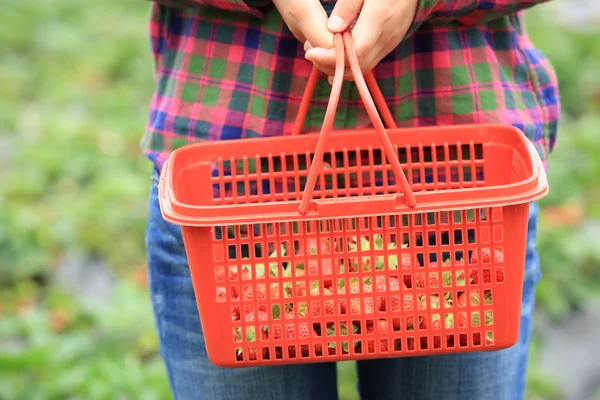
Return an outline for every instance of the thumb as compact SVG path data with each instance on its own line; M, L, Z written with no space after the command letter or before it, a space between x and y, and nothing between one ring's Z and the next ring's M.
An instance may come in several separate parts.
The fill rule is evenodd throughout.
M347 29L350 24L357 18L365 0L338 0L330 17L329 18L327 28L334 33L341 32Z

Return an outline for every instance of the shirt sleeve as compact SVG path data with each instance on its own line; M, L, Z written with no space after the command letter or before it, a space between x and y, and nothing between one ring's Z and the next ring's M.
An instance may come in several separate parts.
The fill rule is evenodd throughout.
M409 34L413 32L422 24L427 21L436 22L445 22L454 21L464 25L473 25L488 22L550 0L420 0L413 23L409 30Z
M192 7L211 7L233 12L249 14L253 16L261 18L264 16L260 8L269 4L270 0L150 0L160 4L169 7L187 8Z

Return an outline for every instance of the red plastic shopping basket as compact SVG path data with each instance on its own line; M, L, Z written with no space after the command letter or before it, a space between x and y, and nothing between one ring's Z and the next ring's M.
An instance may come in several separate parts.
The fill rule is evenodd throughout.
M372 75L361 76L350 35L336 36L337 68L322 133L192 144L174 151L162 170L159 195L164 218L181 226L208 353L214 364L231 367L424 355L501 349L513 345L518 338L529 203L544 196L548 190L544 167L532 144L514 127L498 125L478 125L396 129ZM356 83L375 129L330 132L343 78L344 45ZM300 131L318 74L315 69L311 75L294 131ZM390 128L385 131L374 103Z

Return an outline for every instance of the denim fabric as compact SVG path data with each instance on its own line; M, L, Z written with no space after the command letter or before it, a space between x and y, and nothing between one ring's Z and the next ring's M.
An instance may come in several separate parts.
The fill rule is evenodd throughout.
M160 343L160 352L165 362L174 398L180 400L194 399L227 400L231 399L296 400L334 400L338 398L335 363L229 369L215 366L208 360L184 247L179 227L164 221L161 215L157 195L158 174L154 172L149 202L149 218L146 236L151 296ZM509 349L491 352L375 360L357 362L360 398L368 400L395 399L518 400L524 398L526 368L533 320L535 287L542 275L536 248L536 223L539 209L535 203L531 206L530 215L519 343Z

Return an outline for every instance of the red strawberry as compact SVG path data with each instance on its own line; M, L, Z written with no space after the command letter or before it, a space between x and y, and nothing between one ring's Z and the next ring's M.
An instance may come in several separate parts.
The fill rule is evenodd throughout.
M302 323L300 324L299 325L299 335L300 339L305 339L309 337L309 333L308 324L306 323Z
M391 311L393 312L397 312L401 310L401 304L400 297L398 296L391 296L390 300L391 306Z
M252 287L251 285L244 285L243 290L243 295L244 301L251 301L253 300L253 296Z
M435 329L441 329L441 318L436 318L438 319L434 319L432 323L432 328Z
M254 321L254 313L251 307L252 306L247 306L245 310L245 320L248 321Z
M414 317L410 316L411 317L408 317L406 321L407 325L406 329L409 330L414 330Z
M306 286L304 282L301 282L296 285L296 289L297 291L296 296L301 297L306 295Z
M303 345L301 345L301 351L302 357L308 357L309 353L309 346L305 344Z
M342 315L346 314L347 310L347 306L346 301L345 299L342 299L338 300L338 309L340 314Z
M504 270L502 269L497 269L496 272L496 281L499 282L504 282L505 279L504 274Z
M421 330L427 329L428 326L427 319L422 317L419 317L419 329L423 329Z
M431 308L434 309L438 309L440 308L440 304L439 295L432 295L430 296Z
M262 284L261 285L257 285L257 298L258 300L262 300L266 299L266 285Z
M477 346L481 345L481 334L479 332L475 332L474 334L473 332L473 343L476 347Z
M325 302L324 300L325 310L325 315L330 316L332 316L336 314L333 300L326 300Z
M233 309L232 310L232 321L239 321L240 319L240 313L239 309L235 308Z
M388 332L388 324L386 320L378 320L378 326L379 332L384 334ZM380 352L388 352L388 340L382 340L380 344ZM368 353L375 353L375 341L368 341ZM373 324L367 324L366 328L368 333L374 333L374 328Z
M482 263L491 263L491 252L490 248L483 248L481 251L481 259ZM504 263L504 256L502 250L496 249L494 253L494 260L496 264ZM479 261L477 254L474 252L471 256L471 263L476 265Z
M242 268L242 279L245 280L250 280L251 278L251 274L249 269L248 268L244 268L243 270Z
M377 276L376 281L376 291L379 292L385 292L386 290L386 281L384 276Z
M259 313L258 313L260 322L261 321L264 321L268 320L268 314L266 308L266 306L262 305L260 306L259 307Z
M466 313L462 312L460 313L458 313L458 326L459 328L463 328L468 326L468 322L467 318Z
M277 340L282 339L282 332L281 325L274 325L272 330L273 338L273 339Z
M249 348L249 360L253 360L251 361L257 360L257 355L256 350L255 348L251 348L250 350Z
M229 270L229 280L237 280L238 278L238 274L237 267L230 267Z
M404 310L408 311L413 310L413 299L412 295L404 295Z
M460 307L466 307L467 303L466 299L467 297L465 293L463 292L459 294L457 301L457 306Z
M261 340L268 340L268 330L265 329L265 327L262 327L260 328Z
M215 280L218 282L224 282L225 280L225 272L223 267L219 268L217 268L215 272Z
M289 339L294 339L295 337L295 327L293 324L290 324L286 325L286 338Z
M288 347L288 352L289 358L294 358L296 357L296 353L295 346L292 346Z
M233 301L239 301L239 294L237 289L234 285L234 287L231 287L231 297ZM225 293L225 291L223 287L223 296Z
M358 298L354 298L350 300L351 313L354 314L361 314L360 299Z
M400 290L399 279L396 277L390 277L389 279L389 283L390 291L398 291Z
M402 268L411 268L412 266L411 258L409 254L402 254L401 263L402 261Z
M315 346L315 354L318 356L322 356L323 354L322 344L321 343L317 343Z
M370 314L374 313L374 305L373 298L365 298L364 301L364 309L366 314Z

